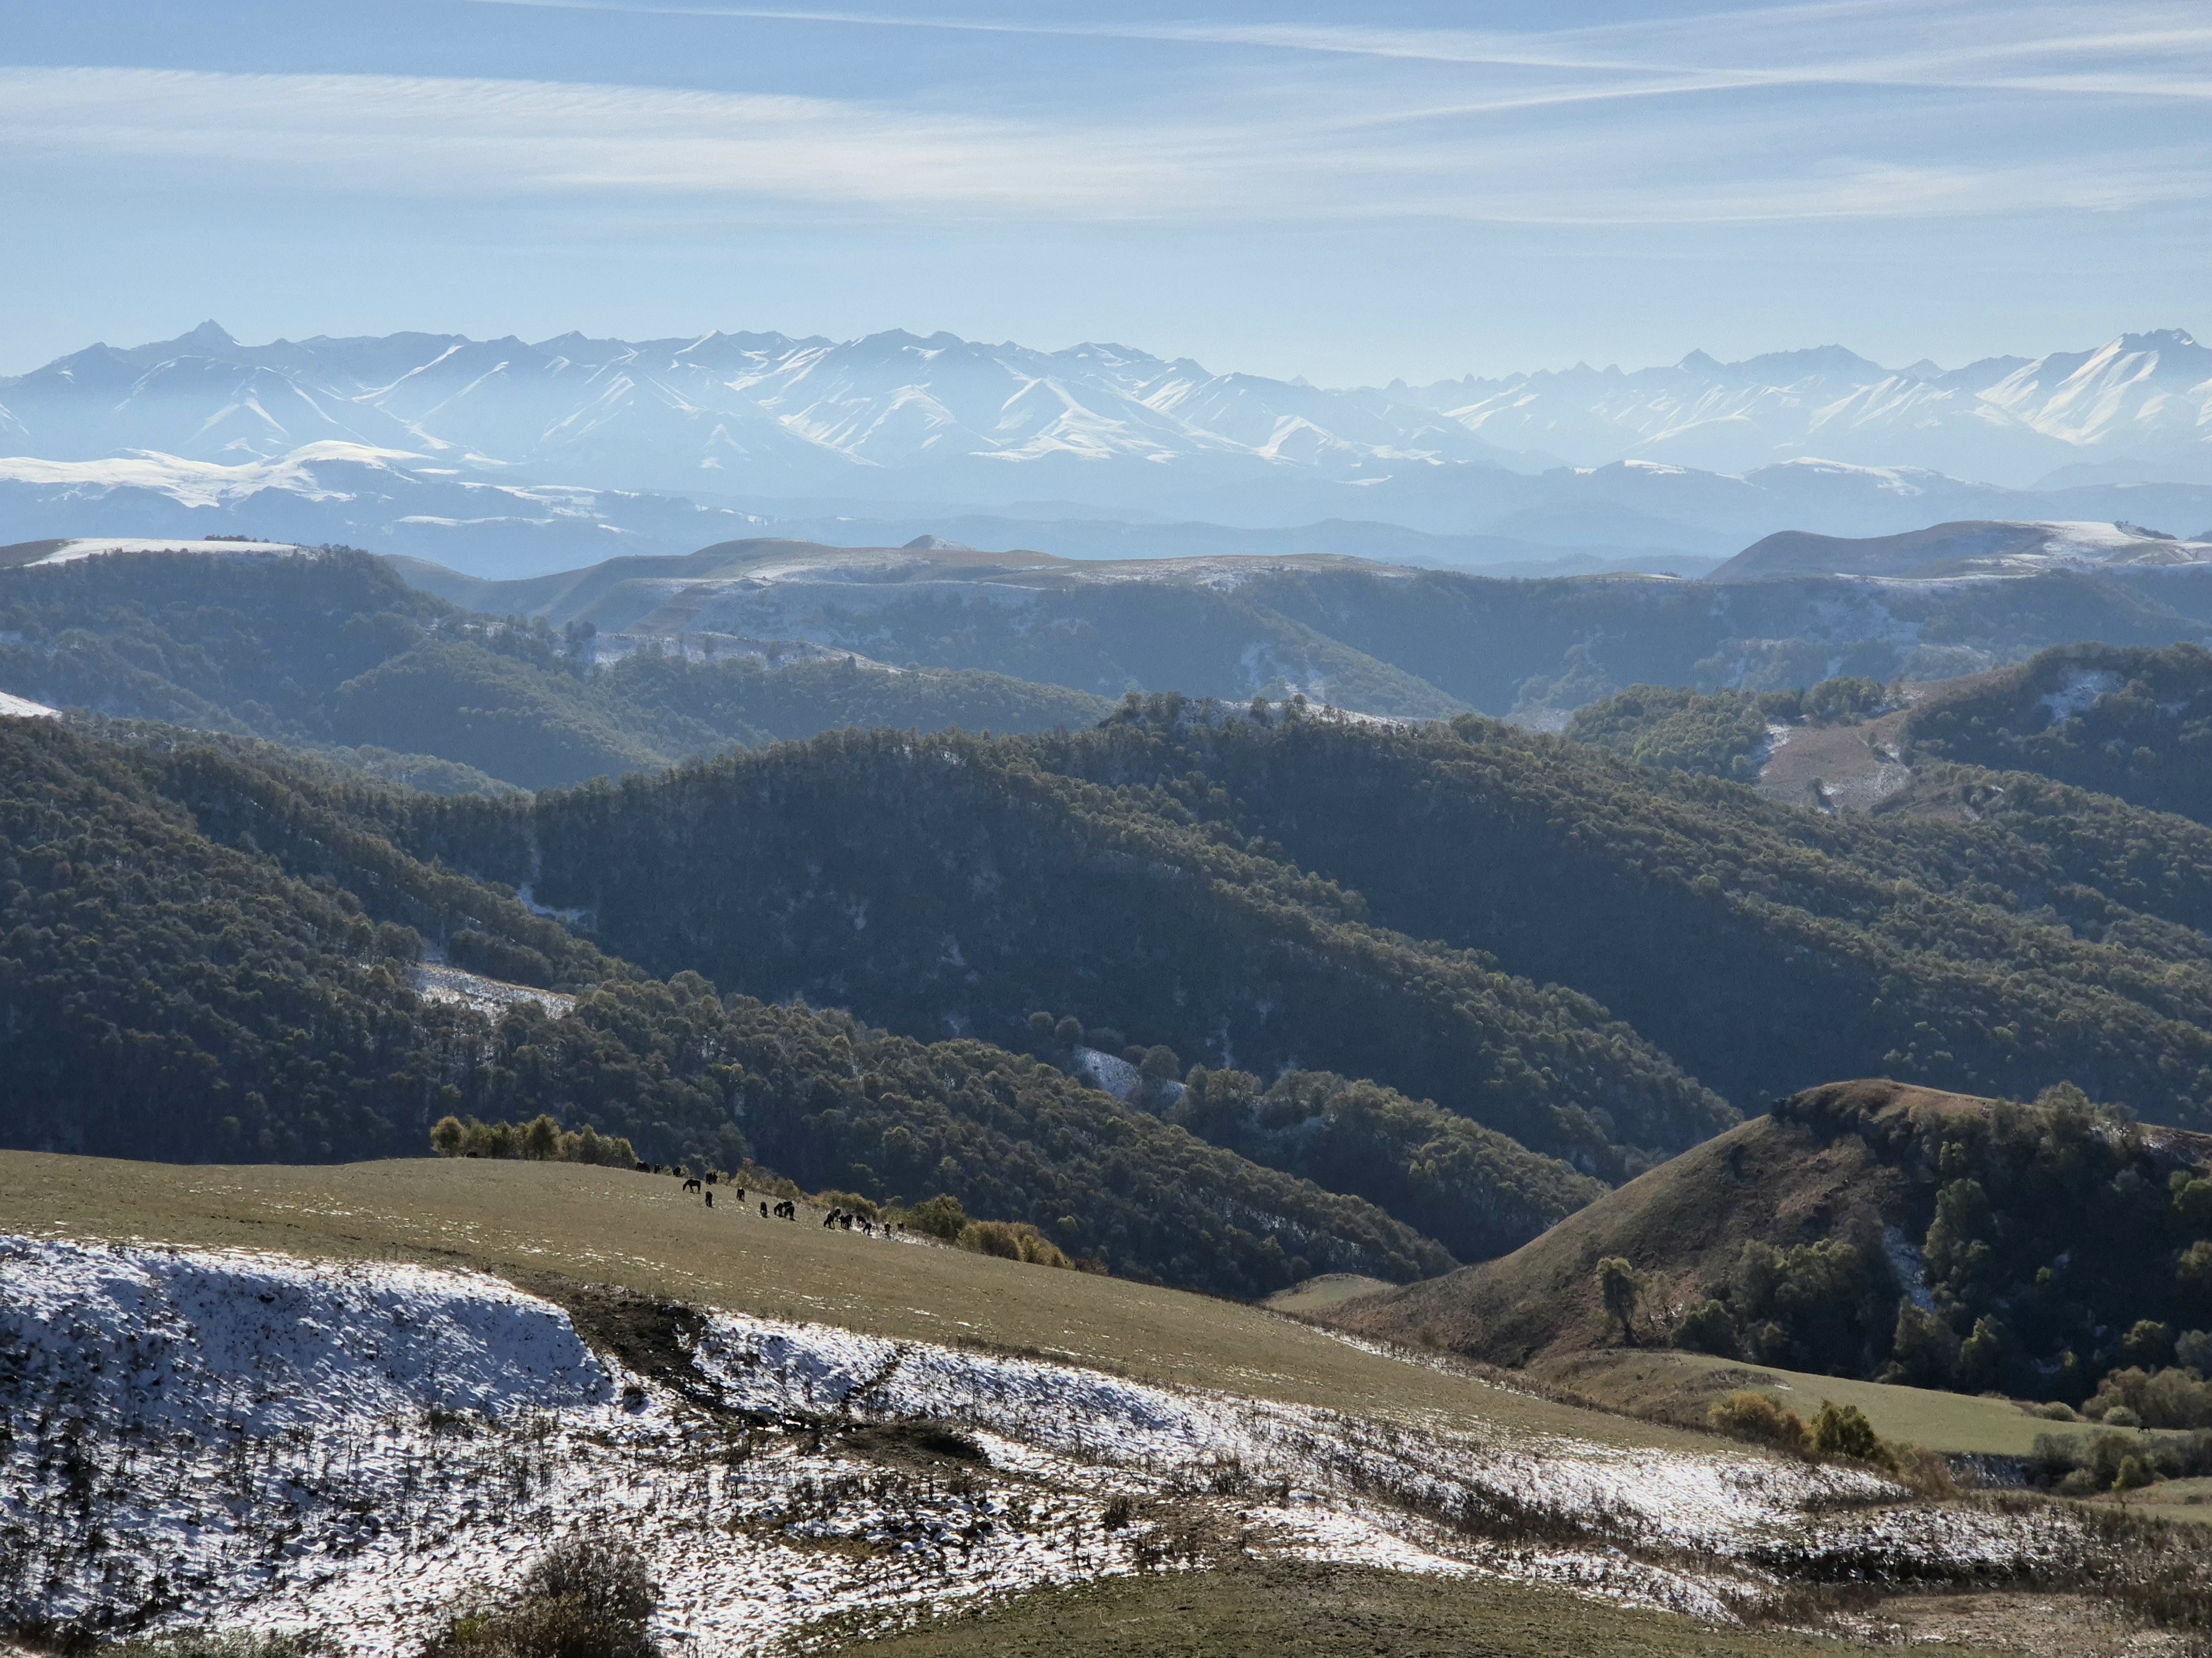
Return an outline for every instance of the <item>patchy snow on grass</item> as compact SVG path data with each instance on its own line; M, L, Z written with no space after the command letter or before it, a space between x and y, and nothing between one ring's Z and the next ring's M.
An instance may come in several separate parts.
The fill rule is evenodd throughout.
M1725 1448L1692 1453L1385 1419L1140 1382L1068 1364L719 1313L676 1319L674 1369L641 1376L589 1347L563 1309L486 1276L386 1264L319 1265L259 1254L0 1238L0 1625L60 1634L209 1625L319 1631L362 1658L409 1651L462 1596L504 1586L556 1534L602 1526L639 1544L663 1590L658 1632L702 1658L776 1648L826 1619L897 1622L933 1606L1249 1552L1439 1573L1488 1573L1720 1620L1791 1573L1878 1564L1899 1575L2012 1570L2063 1546L2049 1518L1915 1504L1869 1473L1813 1467Z

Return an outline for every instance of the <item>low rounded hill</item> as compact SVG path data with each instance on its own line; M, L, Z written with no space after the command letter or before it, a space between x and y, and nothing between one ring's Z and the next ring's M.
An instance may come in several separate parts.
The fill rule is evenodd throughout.
M1582 1353L1624 1344L1685 1348L1807 1370L2078 1403L2114 1371L2194 1362L2212 1319L2212 1137L2144 1127L2063 1086L2028 1106L1875 1080L1809 1089L1623 1185L1506 1256L1342 1304L1328 1320L1364 1336L1454 1351L1500 1365L1555 1372ZM1626 1261L1635 1295L1627 1327L1601 1291L1601 1262Z
M1747 1242L1785 1248L1835 1237L1879 1240L1902 1206L1905 1182L1899 1170L1884 1166L1856 1135L1830 1140L1773 1114L1748 1120L1621 1186L1508 1255L1352 1303L1340 1309L1339 1321L1371 1336L1455 1350L1494 1363L1521 1367L1615 1343L1620 1336L1595 1289L1599 1260L1623 1257L1648 1278L1693 1282L1731 1272ZM1965 1096L1881 1082L1844 1084L1886 1113L1963 1109L1988 1103Z

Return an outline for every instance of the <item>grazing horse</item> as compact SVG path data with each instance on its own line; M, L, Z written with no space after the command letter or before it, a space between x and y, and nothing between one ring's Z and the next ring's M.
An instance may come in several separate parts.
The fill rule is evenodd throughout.
M716 1185L719 1179L719 1171L709 1169L704 1175L705 1184L709 1187Z
M647 1162L641 1160L635 1162L635 1172L650 1173L653 1172L653 1165Z
M796 1221L796 1204L791 1199L786 1199L780 1201L775 1206L775 1212L776 1218Z
M737 1201L743 1202L745 1198L745 1188L741 1186L736 1188L735 1195Z
M710 1189L704 1192L704 1200L706 1207L710 1209L714 1206L714 1193Z
M759 1211L761 1218L766 1218L769 1217L769 1206L764 1199L759 1203Z
M834 1229L837 1225L841 1212L833 1208L825 1216L823 1224L824 1229Z
M702 1181L696 1176L688 1178L684 1181L682 1188L685 1193L703 1190Z

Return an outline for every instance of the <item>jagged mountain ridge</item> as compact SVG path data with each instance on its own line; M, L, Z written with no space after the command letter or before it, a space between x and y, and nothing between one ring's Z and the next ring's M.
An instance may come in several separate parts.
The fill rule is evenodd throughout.
M1231 486L1285 473L1363 486L1416 469L1542 470L1637 460L1737 474L1794 458L1937 471L2020 487L2082 464L2118 483L2154 477L2212 481L2212 448L2202 434L2212 397L2212 352L2178 329L2123 336L2093 350L1893 370L1835 347L1721 363L1699 351L1668 367L1561 371L1341 391L1207 368L1115 344L1085 343L1054 352L893 331L844 342L757 332L625 343L571 334L538 343L422 333L243 345L211 321L176 339L121 349L98 343L0 384L0 442L43 459L92 459L142 448L198 460L267 459L316 442L342 442L633 490L1033 500L1066 491L1101 498L1100 470L1189 486Z

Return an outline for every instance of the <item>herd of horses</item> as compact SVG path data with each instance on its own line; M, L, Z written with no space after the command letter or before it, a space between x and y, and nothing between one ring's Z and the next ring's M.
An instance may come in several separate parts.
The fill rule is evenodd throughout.
M690 1175L679 1165L658 1165L643 1160L635 1163L635 1172L683 1176L682 1191L700 1193L707 1208L714 1207L715 1190L724 1179L720 1170L708 1169L702 1175ZM875 1236L879 1230L885 1237L905 1230L904 1225L875 1222L872 1218L833 1206L826 1212L822 1224L825 1230L861 1230L866 1236ZM797 1221L799 1207L794 1200L786 1197L771 1204L764 1199L757 1200L760 1218ZM738 1205L744 1204L747 1190L739 1184L729 1187Z

